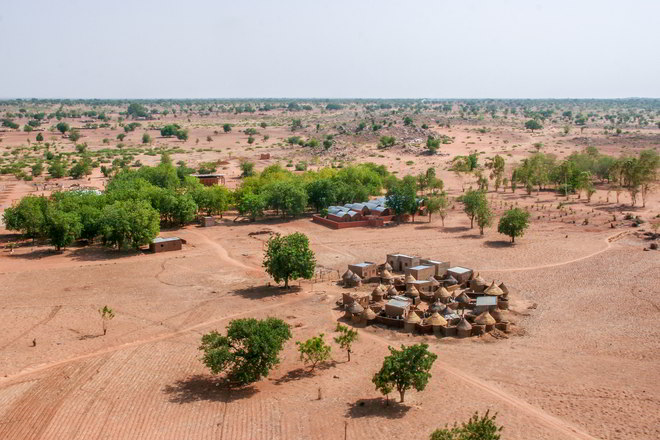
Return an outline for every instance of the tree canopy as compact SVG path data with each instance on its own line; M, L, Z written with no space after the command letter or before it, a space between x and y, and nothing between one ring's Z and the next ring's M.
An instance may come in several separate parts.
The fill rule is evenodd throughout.
M224 373L231 384L244 385L255 382L268 375L271 369L279 363L279 354L283 347L285 342L291 338L290 326L282 320L275 318L268 318L261 320L246 318L231 321L227 327L227 333L225 337L217 331L213 331L202 336L202 342L199 348L203 353L203 361L213 374Z
M307 237L301 233L293 233L285 236L277 235L271 237L268 241L263 263L267 273L271 275L277 283L284 281L284 287L288 287L289 280L295 280L299 278L310 279L314 276L316 262L314 253L309 247L309 242Z
M437 355L429 351L427 344L422 343L410 346L401 345L401 351L392 347L388 347L391 354L385 358L381 370L373 376L372 381L375 385L377 389L386 395L396 388L400 395L400 402L404 401L406 391L412 388L418 391L424 390L429 381L432 376L429 372L433 364L437 358Z
M499 221L498 228L499 233L507 235L511 238L511 243L515 242L515 237L522 237L526 228L529 226L529 218L530 214L525 210L518 208L514 208L505 212Z

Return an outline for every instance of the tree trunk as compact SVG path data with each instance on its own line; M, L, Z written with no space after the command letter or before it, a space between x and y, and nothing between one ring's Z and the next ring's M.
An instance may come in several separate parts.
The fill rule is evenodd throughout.
M474 216L471 216L471 224L470 229L473 229L473 224Z
M285 279L285 283L284 287L286 288L290 287L288 285L289 280L287 276Z
M347 350L348 358L348 362L350 362L351 358L351 350L349 350L351 349Z
M516 242L515 241L515 236L510 237L512 238L512 243Z
M401 390L399 391L400 395L400 402L402 403L404 402L405 390Z
M429 224L431 222L431 218L432 216L430 212L429 213Z

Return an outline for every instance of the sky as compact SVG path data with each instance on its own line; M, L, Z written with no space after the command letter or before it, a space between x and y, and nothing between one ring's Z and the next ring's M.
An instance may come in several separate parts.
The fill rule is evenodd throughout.
M443 98L591 98L660 97L660 0L573 0L569 1L467 0L351 0L185 0L115 0L108 2L89 0L2 0L0 11L0 98Z

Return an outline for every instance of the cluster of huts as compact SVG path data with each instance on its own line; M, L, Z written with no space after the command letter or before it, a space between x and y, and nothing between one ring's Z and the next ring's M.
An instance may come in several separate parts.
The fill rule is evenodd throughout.
M347 287L358 287L365 283L377 283L371 292L358 293L359 291L344 292L341 304L344 308L346 317L355 323L378 324L401 328L408 332L431 333L441 336L467 337L481 335L496 329L509 332L510 323L506 318L509 291L503 283L487 282L471 269L452 265L446 262L399 254L389 254L385 263L364 262L350 265L342 277L341 283Z
M387 216L391 215L391 209L385 206L385 197L380 197L364 203L352 203L341 206L330 206L326 209L328 213L326 218L337 222L352 221L362 220L370 216Z

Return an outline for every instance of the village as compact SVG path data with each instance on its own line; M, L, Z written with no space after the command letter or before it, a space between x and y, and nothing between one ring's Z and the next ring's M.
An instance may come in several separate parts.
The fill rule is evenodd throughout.
M344 318L355 324L381 324L388 327L402 329L406 333L433 334L439 337L456 337L461 338L484 335L494 330L509 332L512 325L507 316L509 305L509 291L505 284L488 283L471 269L458 266L451 266L449 262L398 254L387 254L386 263L365 262L349 264L339 283L351 292L344 292L338 304L345 312ZM372 284L374 289L369 292Z

